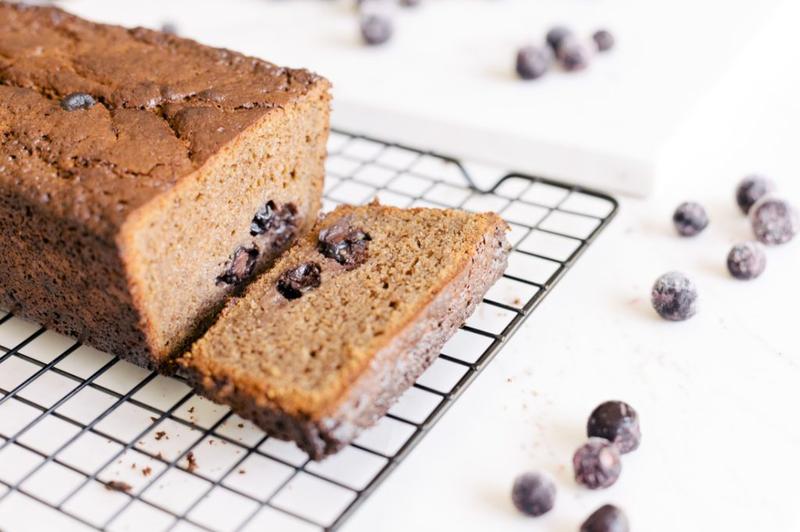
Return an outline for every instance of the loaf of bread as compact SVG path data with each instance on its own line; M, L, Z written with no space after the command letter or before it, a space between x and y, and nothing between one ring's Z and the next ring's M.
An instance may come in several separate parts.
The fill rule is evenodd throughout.
M487 290L505 269L509 248L505 235L507 226L496 214L477 214L441 209L400 209L373 204L361 207L340 207L323 218L311 232L296 242L271 268L250 285L242 297L231 301L213 326L178 362L181 371L202 395L225 404L272 435L294 441L316 460L341 448L380 418L436 357L444 343L466 319Z
M316 222L322 187L329 112L329 83L308 71L281 68L267 62L154 31L93 24L54 8L25 6L0 2L0 301L0 306L144 366L157 367L184 349L235 292Z

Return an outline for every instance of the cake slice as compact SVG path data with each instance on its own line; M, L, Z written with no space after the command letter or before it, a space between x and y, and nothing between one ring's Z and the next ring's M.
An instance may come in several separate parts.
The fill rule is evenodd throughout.
M316 222L323 181L329 109L329 82L309 72L278 67L264 61L154 31L93 24L55 8L0 3L0 306L144 366L159 366L181 352L236 291Z
M238 298L224 309L215 325L178 361L180 370L203 396L231 406L236 413L256 423L271 435L294 441L315 460L336 451L384 414L400 394L412 384L438 354L443 344L467 318L490 286L505 270L509 247L505 235L508 226L496 215L437 209L401 209L374 204L360 207L341 206L326 216Z

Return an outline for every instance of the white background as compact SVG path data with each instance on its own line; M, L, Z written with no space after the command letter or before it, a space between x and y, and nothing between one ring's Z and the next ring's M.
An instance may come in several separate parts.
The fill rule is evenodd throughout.
M708 86L711 91L645 93L619 120L637 122L618 137L612 130L596 144L609 153L659 154L655 192L648 200L623 199L620 216L431 433L348 523L346 532L430 530L575 531L584 517L603 502L615 502L627 510L634 530L672 532L676 530L800 530L798 495L800 432L800 335L798 328L800 249L798 242L770 250L764 278L748 283L731 280L723 266L730 244L750 237L748 225L732 201L736 180L756 170L773 176L785 196L800 204L800 163L798 159L800 39L795 28L800 12L788 2L775 17L737 16L762 2L638 2L636 15L647 21L662 20L665 30L658 34L657 64L683 87ZM628 400L641 414L644 439L640 450L624 457L623 476L613 488L597 493L577 488L571 479L570 454L583 441L586 416L596 404L611 397ZM230 25L237 10L220 10L217 29L194 22L185 2L123 3L82 0L68 3L82 15L127 24L153 24L170 17L191 36L253 52L292 39L307 26L325 27L324 15L265 31L249 44ZM649 287L657 276L670 269L681 269L694 278L701 291L700 313L688 323L661 322L648 306ZM536 521L517 515L508 495L514 476L530 468L550 473L560 485L556 510ZM615 54L622 59L635 51L650 33L628 30L636 17L616 8L626 2L566 1L582 27L618 23L628 31ZM608 90L603 80L626 62L598 58L597 74L552 76L540 88L555 100L583 106L580 96ZM669 223L673 206L687 198L703 202L713 221L705 233L692 240L676 238ZM353 39L338 42L334 38L315 51L307 48L308 64L325 73L325 57L357 54ZM561 115L544 113L544 130L555 131L556 154L564 140L599 138L579 129L562 128ZM509 91L505 55L495 63L503 74L492 84L505 86L485 95L488 101ZM669 61L671 45L684 51L687 39L701 61ZM395 78L374 74L370 89L380 96ZM549 15L530 24L534 34L551 22L554 2L541 2ZM407 28L396 44L425 48L413 39L424 33ZM756 35L740 55L723 51L736 48L736 36ZM502 46L511 49L524 25L518 20ZM400 108L426 105L423 93L414 93ZM391 60L383 65L396 73L415 66ZM380 64L372 50L356 66ZM241 11L246 27L259 29L259 21ZM392 136L392 123L375 114L374 119ZM601 176L604 167L591 158L586 167ZM649 71L639 71L637 84L648 85ZM684 32L679 20L690 20L693 32ZM477 46L476 60L493 63L483 53ZM337 86L348 87L347 77L332 79ZM419 28L424 28L426 11L419 12ZM207 12L209 3L202 2L196 12ZM496 10L515 3L496 1ZM341 18L331 18L335 35ZM283 11L296 2L281 2ZM733 68L718 68L721 60Z

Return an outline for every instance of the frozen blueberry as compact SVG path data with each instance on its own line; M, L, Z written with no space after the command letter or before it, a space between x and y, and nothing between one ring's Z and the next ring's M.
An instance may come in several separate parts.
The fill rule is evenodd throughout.
M549 68L551 61L551 56L546 50L533 46L525 46L518 51L516 58L516 71L520 78L527 80L537 79L545 74Z
M745 242L734 246L730 251L727 258L727 267L733 277L743 280L750 280L756 278L762 274L766 266L766 255L763 246L757 242Z
M605 438L591 438L576 451L573 457L573 465L576 482L590 489L607 488L616 482L621 472L621 462L619 449Z
M752 228L758 240L767 245L777 245L791 241L800 229L800 216L795 208L784 200L774 197L766 196L753 205L750 213Z
M392 20L388 16L377 14L367 14L361 18L360 28L362 36L366 44L371 45L379 45L385 43L392 37L394 28Z
M240 283L249 277L252 273L254 269L256 261L259 255L259 251L254 247L247 248L243 247L238 247L234 252L228 264L225 272L216 278L217 284L224 284L235 285Z
M67 111L73 111L81 109L88 109L92 107L97 103L95 99L91 94L80 92L75 92L66 96L60 101L61 108Z
M590 416L587 425L587 436L592 437L600 437L614 443L622 454L630 452L638 448L641 438L638 416L635 410L625 402L619 401L607 401L596 407Z
M615 40L612 34L606 30L602 29L595 32L592 36L594 42L598 51L601 52L607 51L613 48L615 43Z
M630 530L628 519L622 510L614 505L606 504L590 515L580 528L580 532L629 532Z
M773 182L765 177L758 175L751 175L744 178L738 185L736 191L736 200L738 205L744 214L748 214L751 207L759 200L766 195L771 193L775 190L775 186Z
M678 206L673 215L673 222L678 233L683 236L694 236L700 233L708 226L709 220L705 210L702 206L694 202L684 202Z
M589 64L590 54L589 49L578 40L572 37L568 37L562 40L556 52L556 56L562 68L567 71L576 71L585 69Z
M278 279L276 287L279 293L289 300L296 299L300 297L304 294L320 286L321 282L321 269L318 263L312 262L308 262L284 271Z
M554 53L556 53L564 40L573 36L573 34L571 30L563 26L557 26L552 28L547 32L545 40L548 45Z
M516 477L512 491L512 501L516 508L521 512L527 515L535 517L545 514L553 508L556 495L556 489L554 483L547 477L538 473L526 473Z
M665 274L658 278L652 289L651 300L653 307L662 318L673 321L683 321L693 316L696 312L698 293L694 283L682 273L673 271Z
M178 32L176 23L169 21L167 21L162 24L161 29L162 32L171 35L177 35Z
M368 247L372 237L360 228L351 227L347 220L341 220L331 226L320 231L318 238L318 249L323 255L336 261L348 270L353 269L366 261L368 254Z

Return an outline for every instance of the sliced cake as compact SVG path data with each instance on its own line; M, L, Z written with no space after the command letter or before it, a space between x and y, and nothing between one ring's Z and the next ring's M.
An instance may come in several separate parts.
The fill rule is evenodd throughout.
M441 347L473 310L487 290L505 269L509 248L505 235L508 226L495 214L477 214L441 209L401 209L374 204L360 207L341 206L323 218L309 234L299 240L272 268L253 282L242 297L230 302L214 325L178 362L181 371L203 396L231 406L236 413L251 420L275 437L293 440L316 460L341 448L378 419L438 355Z
M184 350L188 343L219 310L227 297L263 268L316 221L322 186L329 111L329 82L309 72L278 67L263 61L155 31L93 24L56 9L0 2L0 243L0 306L144 366L158 366Z

